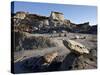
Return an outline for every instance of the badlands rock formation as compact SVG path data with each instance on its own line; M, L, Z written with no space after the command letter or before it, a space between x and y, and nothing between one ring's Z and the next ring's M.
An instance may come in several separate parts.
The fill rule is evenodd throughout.
M64 21L64 17L63 13L57 12L51 12L50 19L53 20Z
M72 23L70 20L64 18L64 14L60 12L58 12L52 11L50 15L51 16L46 17L48 16L43 16L36 14L32 14L25 12L17 12L13 14L12 15L12 25L14 25L14 27L18 30L25 31L31 33L49 33L54 31L58 32L65 31L76 32L80 33L78 32L85 33L91 33L89 32L92 28L93 30L92 26L89 25L89 22L87 22L79 24ZM95 34L97 30L90 32L92 33L94 32Z
M64 14L60 12L56 12L54 11L52 12L51 12L50 16L43 16L36 14L32 14L24 12L19 12L13 13L11 17L12 23L11 23L13 28L12 31L14 34L13 42L14 41L16 41L12 44L14 45L14 49L12 49L12 52L14 52L14 67L15 73L23 73L28 72L26 73L32 72L57 71L62 71L60 70L67 71L65 70L86 69L93 69L97 68L97 29L97 25L93 26L91 26L90 27L89 22L82 23L80 24L76 24L71 21L67 19L65 19ZM82 34L83 33L85 34ZM68 40L69 39L71 40Z

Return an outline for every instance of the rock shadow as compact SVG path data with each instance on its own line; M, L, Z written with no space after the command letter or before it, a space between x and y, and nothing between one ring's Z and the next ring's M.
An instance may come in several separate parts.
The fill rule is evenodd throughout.
M44 61L45 63L43 56L38 56L40 57L32 57L25 60L14 63L14 72L15 74L22 73L28 73L41 72L47 72L54 71L58 71L60 66L61 66L61 62L57 61L54 61L49 64L44 65Z
M76 61L79 56L79 55L76 54L72 52L68 54L63 61L61 66L60 70L64 71L65 70L72 70L73 69L73 65L75 61Z

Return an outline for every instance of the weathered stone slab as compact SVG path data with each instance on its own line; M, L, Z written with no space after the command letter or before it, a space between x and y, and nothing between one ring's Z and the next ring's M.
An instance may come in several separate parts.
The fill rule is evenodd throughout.
M67 47L73 52L80 54L89 54L89 50L83 45L82 44L77 42L73 40L64 40L63 42L66 47Z

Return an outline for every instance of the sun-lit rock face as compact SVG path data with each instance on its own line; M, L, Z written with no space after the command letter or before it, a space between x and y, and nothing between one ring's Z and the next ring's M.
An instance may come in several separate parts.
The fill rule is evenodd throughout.
M96 27L97 29L97 26L93 26L95 27L89 25L89 22L87 22L79 24L72 23L71 20L66 19L64 18L64 14L60 12L58 12L52 11L50 15L51 16L44 16L37 14L31 14L27 12L19 11L20 12L12 13L11 21L12 19L12 25L13 23L15 27L16 25L16 29L20 31L21 30L28 31L26 32L33 33L31 32L38 33L50 33L54 31L60 32L64 30L65 31L75 32L86 33L90 33L94 34L92 33L96 34L97 32ZM66 15L65 17L67 17Z
M61 21L64 21L64 17L63 13L57 12L51 12L50 19Z
M49 22L50 26L55 26L53 27L62 26L64 23L64 17L63 13L57 12L51 12L51 14L49 18Z
M15 18L24 19L28 13L24 12L17 12Z
M49 23L48 19L44 19L46 20L43 20L43 24L45 25L49 25Z
M51 52L53 53L48 53L44 56L45 62L46 63L50 63L58 56L58 52Z
M71 24L70 20L65 19L64 21L64 25L69 25L70 27L70 22Z
M64 40L64 45L69 48L70 48L71 51L78 54L89 54L89 50L82 44L73 40Z

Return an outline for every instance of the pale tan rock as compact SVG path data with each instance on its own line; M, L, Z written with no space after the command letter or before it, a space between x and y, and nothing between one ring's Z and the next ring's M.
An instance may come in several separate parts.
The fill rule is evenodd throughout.
M89 50L83 45L82 44L77 42L73 40L64 40L64 45L69 48L70 48L71 51L79 54L89 54Z
M24 12L17 12L15 17L20 19L24 19L28 13Z
M44 22L44 25L49 25L49 23L48 19L46 19L42 22Z
M70 23L70 20L65 19L64 21L64 25L70 25L71 21Z
M45 54L43 58L45 59L45 63L50 63L58 56L58 52L51 52L53 53L49 53Z
M53 19L60 21L64 21L64 17L63 13L57 12L51 12L50 18Z

